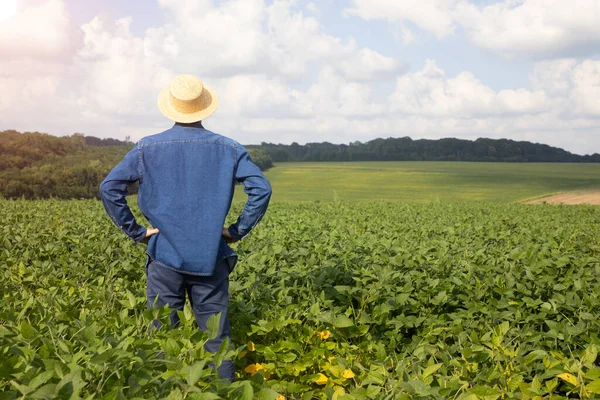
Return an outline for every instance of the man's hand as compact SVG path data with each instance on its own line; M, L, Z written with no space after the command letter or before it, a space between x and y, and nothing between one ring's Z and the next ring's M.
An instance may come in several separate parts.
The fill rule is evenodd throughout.
M146 236L139 242L147 245L151 236L160 232L158 228L150 228L146 230Z
M227 243L234 243L237 241L233 239L229 232L228 228L225 228L225 226L222 230L222 236L226 242Z

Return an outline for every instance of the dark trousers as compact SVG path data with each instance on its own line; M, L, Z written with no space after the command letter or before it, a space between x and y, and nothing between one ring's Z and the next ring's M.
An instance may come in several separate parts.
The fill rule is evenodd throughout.
M176 310L183 310L187 294L200 329L207 330L207 322L210 316L221 312L220 327L217 337L208 341L205 346L206 351L217 352L221 344L225 339L230 337L230 330L228 316L229 290L229 275L235 264L236 259L231 257L217 264L213 276L198 276L181 273L161 266L150 260L147 266L147 304L149 309L154 306L160 307L166 305L175 310L170 315L172 326L178 326L179 320ZM233 381L234 377L234 368L232 360L225 360L218 369L219 374L221 378Z

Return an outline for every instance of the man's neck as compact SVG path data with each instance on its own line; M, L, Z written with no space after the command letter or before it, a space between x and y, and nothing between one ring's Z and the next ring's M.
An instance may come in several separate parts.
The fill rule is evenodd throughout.
M202 121L198 121L196 122L190 123L186 123L176 122L175 125L187 127L192 127L203 128Z

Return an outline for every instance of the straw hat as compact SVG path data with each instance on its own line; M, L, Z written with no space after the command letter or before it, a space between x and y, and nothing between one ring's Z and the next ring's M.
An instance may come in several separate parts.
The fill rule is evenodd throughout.
M174 121L184 123L193 123L204 119L214 113L218 106L218 99L214 89L205 84L195 76L186 74L175 77L171 82L160 94L158 98L158 105L161 112L168 118Z

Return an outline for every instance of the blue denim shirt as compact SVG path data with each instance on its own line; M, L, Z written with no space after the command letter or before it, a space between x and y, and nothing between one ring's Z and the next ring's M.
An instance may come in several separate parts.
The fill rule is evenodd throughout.
M189 124L176 123L172 128L164 132L141 139L116 167L109 173L100 186L101 199L108 214L116 225L134 241L138 242L145 238L146 227L139 225L126 202L127 186L139 180L138 205L146 219L161 232L150 237L146 254L160 265L183 272L198 275L212 275L216 263L235 254L222 237L222 231L226 216L230 208L236 181L242 183L248 199L239 218L228 229L232 237L238 240L244 237L252 230L265 214L271 195L271 188L268 181L251 159L246 149L236 141L204 129L201 123Z

